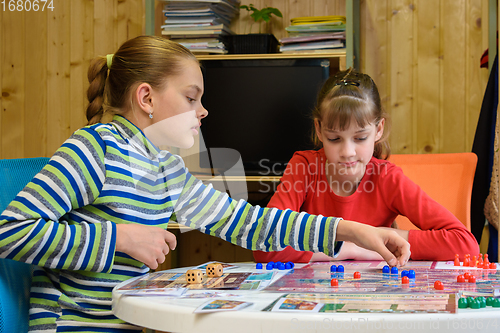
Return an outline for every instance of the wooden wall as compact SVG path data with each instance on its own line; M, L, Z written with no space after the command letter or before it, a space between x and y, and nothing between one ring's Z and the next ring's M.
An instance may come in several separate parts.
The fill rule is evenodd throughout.
M390 114L393 122L391 142L394 153L429 153L470 151L479 111L489 71L479 68L480 55L487 49L488 0L361 0L361 70L372 76L378 85L386 111ZM85 124L84 114L87 65L92 57L114 52L123 41L144 32L144 0L74 0L70 1L56 1L54 11L36 12L0 12L0 88L2 92L0 102L2 112L0 118L0 158L41 156L50 156L71 132ZM286 0L243 0L241 4L270 5L278 8L284 13L284 19L273 19L269 28L278 37L283 37L290 18L299 16L345 14L345 0L320 0L308 1ZM248 17L243 10L240 19L232 25L237 34L248 30ZM259 28L255 23L251 32L257 32ZM161 9L162 3L157 0L157 6Z
M54 11L0 11L0 89L2 93L0 100L0 158L13 158L43 156L51 156L55 151L72 132L86 124L84 113L86 102L85 93L88 85L86 74L90 60L95 56L113 53L121 43L132 37L142 34L144 27L144 3L139 0L79 0L63 1L53 0Z

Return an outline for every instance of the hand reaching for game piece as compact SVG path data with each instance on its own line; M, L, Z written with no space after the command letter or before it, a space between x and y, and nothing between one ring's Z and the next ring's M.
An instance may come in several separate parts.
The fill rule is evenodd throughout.
M349 241L359 246L379 253L390 266L404 266L409 259L411 253L410 250L410 244L396 232L390 229L378 228L353 221L341 220L338 225L336 239L339 241Z
M162 228L135 224L116 224L117 231L116 242L116 251L122 252L131 256L131 257L144 263L151 269L156 269L159 265L165 261L165 256L169 253L170 249L174 250L176 246L176 239L175 235Z

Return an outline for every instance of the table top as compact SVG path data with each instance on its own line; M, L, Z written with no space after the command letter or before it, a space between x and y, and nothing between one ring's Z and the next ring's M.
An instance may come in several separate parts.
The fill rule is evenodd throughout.
M205 303L208 299L189 299L169 298L158 296L136 296L124 295L116 290L131 280L118 284L113 291L113 312L118 318L139 326L162 331L175 332L215 332L219 333L228 332L301 332L305 330L319 332L330 332L334 330L340 332L351 332L355 330L374 332L380 332L408 330L423 332L450 332L459 330L464 331L498 332L500 325L500 308L489 307L478 309L458 309L458 313L317 313L290 313L261 311L279 297L280 293L273 292L245 290L228 290L229 293L242 296L230 298L222 298L253 302L251 306L238 311L232 311L200 314L193 312L197 307ZM256 272L255 264L243 263L237 263L238 267L230 272ZM166 272L185 272L188 268L178 268ZM299 264L296 268L303 266Z

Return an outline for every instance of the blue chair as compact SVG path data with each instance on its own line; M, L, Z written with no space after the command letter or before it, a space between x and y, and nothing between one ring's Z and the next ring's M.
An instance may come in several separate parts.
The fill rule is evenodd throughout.
M22 333L28 331L29 317L29 303L30 289L32 274L32 265L8 259L0 259L0 333ZM49 158L42 157L40 158L8 159L0 159L0 214L4 211L9 204L24 187L48 162Z

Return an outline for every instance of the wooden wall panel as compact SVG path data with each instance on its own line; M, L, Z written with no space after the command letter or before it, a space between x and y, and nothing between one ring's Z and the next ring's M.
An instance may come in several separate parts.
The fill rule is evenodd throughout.
M415 67L415 93L414 104L416 116L416 127L417 131L415 139L415 149L417 153L432 153L434 149L440 145L440 136L435 134L439 133L440 115L439 111L440 107L440 64L441 60L440 55L440 12L441 4L431 0L421 1L415 11L415 38L416 44L415 51L415 55L418 62Z
M2 126L1 130L2 134L2 156L9 158L24 154L24 140L25 98L25 61L26 57L25 40L26 36L25 25L25 13L16 11L11 13L2 12L2 57L0 65L2 69Z
M88 87L87 72L90 61L94 56L93 38L94 34L94 2L82 0L71 1L71 18L70 34L71 38L70 61L70 83L69 132L71 133L86 124L85 110L87 102L86 95L86 91Z
M0 88L2 93L0 100L0 158L14 158L44 156L51 156L60 145L77 129L85 125L86 90L88 86L86 74L91 58L112 53L126 40L144 33L144 0L73 0L71 1L54 1L54 11L0 11Z
M69 137L70 133L70 85L70 18L71 2L62 2L57 4L53 12L50 12L48 23L48 36L47 81L47 93L48 97L47 104L48 109L47 118L47 125L48 129L47 138L47 146L57 148Z
M48 15L40 15L40 13L31 11L26 13L26 26L29 32L36 31L36 34L31 33L27 33L25 45L26 51L24 55L25 59L25 100L24 107L25 121L23 126L24 140L24 144L23 148L24 152L21 156L28 157L47 156L47 150L46 142L47 138L47 77L47 68L41 64L47 64L47 43Z
M383 104L392 121L390 141L393 153L440 153L470 151L482 100L488 76L488 70L479 68L480 57L487 48L488 22L488 0L416 0L412 1L394 0L361 0L361 70L372 76L379 88Z

